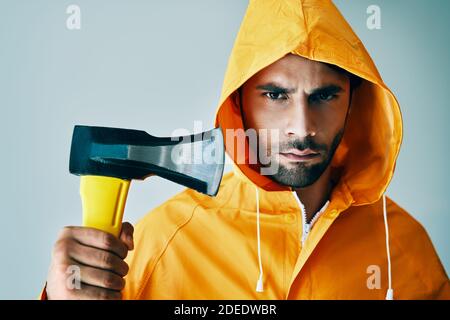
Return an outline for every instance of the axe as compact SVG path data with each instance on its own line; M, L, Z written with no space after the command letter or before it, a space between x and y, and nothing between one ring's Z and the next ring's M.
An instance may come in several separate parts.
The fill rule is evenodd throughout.
M221 129L217 128L201 133L186 136L174 137L155 137L143 131L136 130L102 127L83 126L77 125L74 129L72 139L69 169L70 173L81 176L80 187L80 193L82 201L83 221L83 226L96 228L110 233L118 237L120 233L126 200L131 180L136 179L143 180L149 176L156 175L213 197L217 194L222 177L224 165L224 143Z

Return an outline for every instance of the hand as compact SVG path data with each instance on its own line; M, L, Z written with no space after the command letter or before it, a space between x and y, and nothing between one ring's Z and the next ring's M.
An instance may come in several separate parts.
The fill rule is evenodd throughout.
M129 267L124 261L129 250L133 250L133 226L129 223L123 223L119 239L108 233L93 228L81 227L65 227L61 232L54 246L51 264L48 276L46 289L48 299L121 299L121 291L125 285L124 276L128 273Z

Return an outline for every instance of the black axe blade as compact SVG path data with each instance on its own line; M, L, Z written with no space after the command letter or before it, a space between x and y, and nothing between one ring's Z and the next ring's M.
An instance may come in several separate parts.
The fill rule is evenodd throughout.
M156 137L149 134L144 131L104 127L82 126L78 125L74 128L72 140L69 169L70 173L78 175L93 175L114 177L126 180L138 179L142 180L151 175L156 175L211 196L216 196L221 181L224 167L224 158L225 154L223 136L220 128L216 128L209 131L188 136L174 137Z

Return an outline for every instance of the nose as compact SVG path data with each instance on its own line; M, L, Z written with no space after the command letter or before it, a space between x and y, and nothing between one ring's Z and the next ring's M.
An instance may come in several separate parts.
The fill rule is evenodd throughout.
M301 138L309 136L316 136L316 126L315 121L313 117L312 112L309 107L307 97L297 97L296 99L292 99L292 104L288 108L287 121L284 132L286 136L295 136Z

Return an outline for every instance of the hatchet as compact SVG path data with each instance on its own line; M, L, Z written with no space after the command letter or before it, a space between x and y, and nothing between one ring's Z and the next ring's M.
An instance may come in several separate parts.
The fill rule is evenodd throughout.
M186 136L174 137L155 137L143 131L136 130L102 127L84 126L76 125L74 129L72 139L69 169L70 173L81 176L80 187L83 215L83 226L96 228L110 233L118 237L120 233L125 205L131 180L135 179L143 180L153 174L185 186L210 196L216 196L222 178L224 163L224 148L223 137L221 129L217 128L201 133Z

